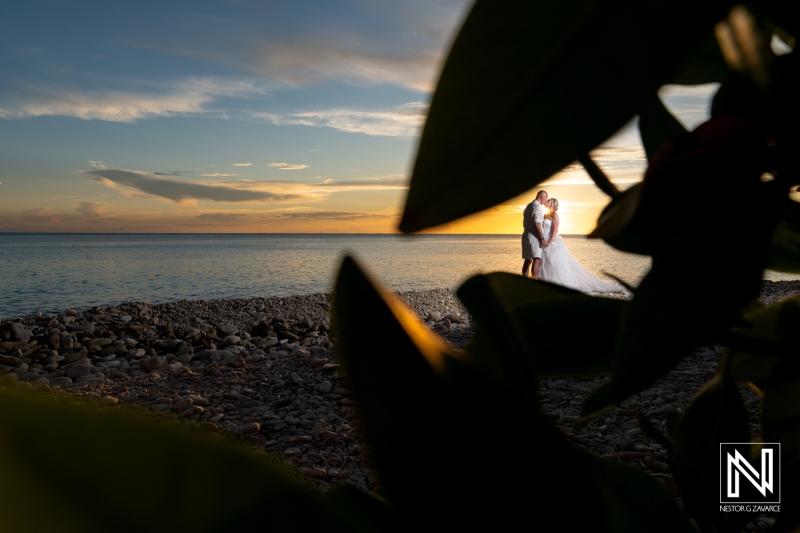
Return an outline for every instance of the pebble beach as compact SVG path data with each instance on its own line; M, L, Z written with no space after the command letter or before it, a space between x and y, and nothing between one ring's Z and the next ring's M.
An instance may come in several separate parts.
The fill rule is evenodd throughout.
M310 483L323 489L345 483L382 496L383 489L371 468L346 374L338 361L330 325L330 294L316 294L275 298L255 298L208 301L184 300L161 304L139 302L3 320L0 324L0 386L33 388L54 394L91 396L112 409L128 403L139 406L152 415L177 419L202 431L218 432L274 455ZM665 450L641 430L634 413L643 411L656 428L664 428L666 411L685 408L695 393L713 377L721 350L716 345L697 349L659 382L584 426L575 428L583 398L606 379L564 377L541 380L538 386L543 410L577 447L646 470L678 497L677 487L671 475ZM428 326L456 348L462 348L474 333L469 315L450 289L395 292ZM800 281L763 282L761 298L766 304L800 293ZM750 412L754 437L759 429L759 397L742 384L741 393Z

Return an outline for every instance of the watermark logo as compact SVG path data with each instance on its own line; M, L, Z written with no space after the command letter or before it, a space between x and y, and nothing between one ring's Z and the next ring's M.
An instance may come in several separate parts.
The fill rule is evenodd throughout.
M720 504L780 504L780 443L720 443Z

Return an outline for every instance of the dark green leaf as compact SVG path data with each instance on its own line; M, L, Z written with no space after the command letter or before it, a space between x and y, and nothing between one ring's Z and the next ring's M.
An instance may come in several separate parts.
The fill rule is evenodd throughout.
M441 74L421 138L400 229L404 232L415 232L472 214L524 193L602 143L632 119L647 100L661 85L675 78L682 65L734 3L728 1L694 2L642 2L635 0L572 0L539 4L521 0L477 0L454 41ZM456 201L441 202L442 198L451 198L453 189L460 191ZM500 168L504 179L496 179Z
M87 404L77 405L70 399L0 388L0 453L5 459L0 487L0 530L11 531L139 532L144 531L223 531L269 529L283 531L333 530L338 531L378 531L364 516L347 516L325 502L321 491L309 488L275 460L229 440L180 425L146 417L143 413ZM46 505L46 511L31 508L33 501Z
M614 378L587 398L584 404L584 415L595 414L650 384L677 363L693 348L714 341L741 319L741 313L758 294L769 251L769 241L763 237L771 234L788 199L788 191L776 181L762 182L759 177L769 163L768 130L756 117L717 117L669 143L651 163L645 176L637 209L629 224L646 235L652 250L652 268L639 284L620 334L620 346L614 359ZM703 207L691 212L689 228L685 231L675 225L680 208L675 191L677 180L694 185L690 204ZM748 198L759 198L765 212L743 224L740 210L732 208ZM742 241L749 243L748 254L740 254Z
M717 40L712 31L706 36L691 53L681 66L678 75L670 81L671 84L684 85L692 85L724 82L731 72L722 54Z
M724 524L730 521L737 523L741 528L742 513L720 513L719 508L720 467L719 444L726 442L750 442L749 419L735 383L726 370L726 363L723 359L713 380L696 395L679 420L675 430L672 463L675 478L680 487L686 510L702 527L707 524L717 524L718 529L723 530ZM724 530L739 531L735 528Z
M494 338L494 350L484 352L485 357L503 360L506 379L524 384L535 378L548 375L583 374L592 375L609 370L621 314L626 302L622 300L589 296L577 291L503 272L472 276L458 289L457 295L467 308L478 326L480 336ZM575 324L580 324L580 334L575 334Z
M656 428L642 411L638 410L635 413L636 418L643 432L669 452L671 452L673 447L673 442Z
M685 128L672 114L664 105L660 98L655 94L642 111L639 118L638 125L643 146L649 160L667 142L688 132Z
M773 232L771 242L772 246L768 259L767 268L776 271L800 274L800 232L791 230L786 224L778 224Z
M800 17L798 14L797 6L791 2L786 2L782 0L760 0L757 2L752 2L748 3L748 9L752 11L755 15L764 20L779 37L792 48L795 49L798 36L800 36Z
M800 203L793 201L788 202L781 218L781 222L792 232L800 232Z
M391 294L375 285L352 258L346 257L336 279L333 303L338 343L365 428L373 464L377 467L390 502L395 505L406 529L421 524L455 530L509 530L528 518L531 501L563 517L580 529L588 527L600 511L596 486L586 482L585 463L559 432L523 396L476 372L468 359L459 360L420 320L413 316ZM534 480L520 488L518 454L508 452L528 442L531 434L537 435L534 446L547 456L533 465ZM585 515L569 515L577 500L588 510Z
M363 528L369 527L369 523L379 525L381 532L386 533L403 530L399 527L401 523L396 510L391 504L352 486L340 485L329 489L323 493L324 500L341 514L352 518L354 525L363 520Z
M597 225L587 237L592 238L600 238L612 246L622 251L642 255L652 255L653 249L652 243L648 238L643 228L633 223L639 208L639 204L644 185L639 183L634 185L615 198L605 207L600 216Z
M618 197L621 193L615 185L593 160L589 154L585 154L577 158L599 189L612 198Z
M745 316L745 325L733 328L734 336L730 339L731 351L729 361L729 369L734 379L740 382L752 382L759 388L780 385L783 379L793 379L799 370L797 366L800 362L800 355L796 349L800 344L800 296L794 296L760 309Z
M594 531L625 532L635 533L642 532L695 532L695 529L669 493L651 476L626 464L608 461L592 455L589 464L593 479L600 487L604 516L598 520L604 527L596 527Z

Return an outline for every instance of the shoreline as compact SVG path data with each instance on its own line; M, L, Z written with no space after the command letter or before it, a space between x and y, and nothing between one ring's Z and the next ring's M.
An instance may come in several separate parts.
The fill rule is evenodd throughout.
M282 297L215 300L181 300L159 304L135 302L50 315L39 314L0 321L0 386L34 388L47 393L64 393L95 398L112 408L134 404L154 414L180 420L201 430L218 432L270 453L296 470L305 479L321 489L346 483L382 495L383 491L370 467L344 369L340 368L330 330L330 293ZM573 429L583 397L605 378L545 378L538 384L543 411L576 447L647 470L671 492L676 490L667 465L666 451L641 432L633 411L642 410L654 424L663 426L668 409L684 409L696 391L712 378L719 356L715 346L700 348L651 388L632 397L579 430ZM474 333L468 314L451 289L426 289L394 293L431 328L456 348L462 348ZM761 297L766 304L800 292L800 281L763 282ZM755 431L760 414L758 397L744 385L741 391Z

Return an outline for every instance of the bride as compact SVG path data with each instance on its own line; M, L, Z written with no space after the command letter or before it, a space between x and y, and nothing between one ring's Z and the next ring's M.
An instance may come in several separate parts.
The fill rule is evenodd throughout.
M546 201L545 205L548 211L544 219L542 228L544 236L542 262L539 279L586 293L626 292L625 288L615 283L603 280L594 275L581 266L568 249L562 238L558 233L559 220L558 211L559 202L555 197Z

